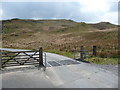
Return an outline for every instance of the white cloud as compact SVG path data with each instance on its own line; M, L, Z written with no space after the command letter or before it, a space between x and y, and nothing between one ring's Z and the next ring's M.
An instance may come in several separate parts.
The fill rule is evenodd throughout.
M80 0L1 0L4 2L78 2Z
M30 19L38 20L41 18L34 17Z
M69 18L74 20L76 21L92 22L108 21L113 23L117 23L117 15L116 17L117 10L116 6L118 0L31 0L32 1L26 0L1 0L5 2L11 1L16 2L20 2L20 1L22 2L18 4L14 3L4 3L4 7L7 7L5 8L4 9L4 14L1 8L0 11L0 18L3 13L3 19L14 18L14 17L23 18L32 18L37 20L38 19L47 19L45 18L52 19L65 18L65 19ZM55 2L59 3L51 3L53 4L46 3L42 4L40 2L49 2L47 1ZM34 3L34 4L28 2L38 2L38 4ZM25 4L21 4L25 2L27 1L27 3ZM32 5L33 5L33 7L29 6ZM62 3L60 3L58 2L62 2ZM64 3L64 2L66 2L68 3ZM112 3L115 2L117 2L116 3ZM29 8L31 9L26 9ZM74 1L74 3L72 2ZM14 13L15 12L17 13Z
M2 19L3 11L4 10L0 9L0 21Z
M91 18L88 22L92 21L91 22L101 21L105 21L110 22L114 24L118 24L118 14L116 9L116 13L115 11L111 11L110 5L117 3L118 0L112 0L114 1L110 0L98 0L100 1L96 0L88 0L90 1L86 0L80 0L79 3L83 6L79 8L81 9L80 10L82 14L86 15L91 16ZM116 3L113 3L114 2Z
M117 24L118 26L118 12L109 12L105 14L106 15L101 16L101 20L103 21L110 22L114 24Z
M81 11L84 12L90 12L94 13L99 12L105 12L109 10L109 6L107 0L98 0L100 1L96 0L80 0L79 2L82 6Z
M75 2L84 1L84 0L1 0L4 2ZM119 2L119 0L105 0L103 1L115 2ZM88 1L88 2L92 0L85 0ZM100 0L95 0L98 1L102 1Z

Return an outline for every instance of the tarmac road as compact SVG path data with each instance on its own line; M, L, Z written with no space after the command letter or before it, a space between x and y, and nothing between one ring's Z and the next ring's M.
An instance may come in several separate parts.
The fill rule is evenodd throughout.
M46 53L47 59L47 64L48 66L45 71L41 68L42 69L38 69L37 67L32 66L28 66L12 67L6 68L6 71L2 73L2 88L118 88L118 75L115 74L106 70L104 70L93 65L93 66L88 63L87 63L76 61L67 57L66 57L59 55L50 53Z

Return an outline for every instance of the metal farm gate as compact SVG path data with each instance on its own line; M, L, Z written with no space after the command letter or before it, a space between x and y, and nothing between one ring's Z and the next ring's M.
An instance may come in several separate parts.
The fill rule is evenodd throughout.
M43 63L43 51L41 47L39 50L28 51L24 51L10 52L1 52L1 64L2 68L12 66L28 65L35 65L44 66Z

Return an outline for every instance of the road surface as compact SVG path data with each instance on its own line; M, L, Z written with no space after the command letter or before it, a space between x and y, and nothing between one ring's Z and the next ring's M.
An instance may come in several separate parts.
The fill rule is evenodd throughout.
M76 61L70 58L63 56L51 53L46 53L47 55L47 67L45 71L42 69L38 69L37 67L31 66L12 67L6 68L6 73L5 70L2 74L2 88L118 88L118 75L117 75L106 70L104 70L95 66L93 66L88 63L87 63Z

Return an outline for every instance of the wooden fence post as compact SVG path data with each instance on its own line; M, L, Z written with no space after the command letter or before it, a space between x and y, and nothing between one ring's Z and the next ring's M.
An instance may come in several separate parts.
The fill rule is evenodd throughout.
M93 56L96 56L97 54L96 50L96 46L93 46Z
M40 47L39 52L39 66L43 66L43 51L42 47Z
M74 54L74 59L76 59L75 55L76 51L76 49L75 47L73 52Z
M80 48L80 59L83 60L84 60L84 47L82 45Z

